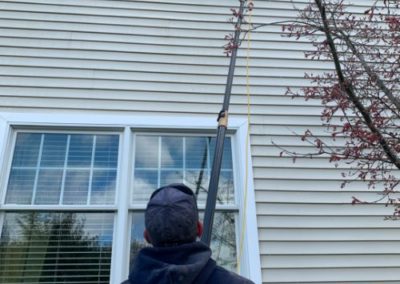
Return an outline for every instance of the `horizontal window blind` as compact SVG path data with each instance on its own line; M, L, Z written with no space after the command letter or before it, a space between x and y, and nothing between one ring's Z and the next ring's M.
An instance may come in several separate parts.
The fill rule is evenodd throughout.
M110 213L72 213L50 212L33 212L15 213L7 212L5 216L0 242L0 283L4 284L13 283L102 283L109 283L112 247L114 214Z

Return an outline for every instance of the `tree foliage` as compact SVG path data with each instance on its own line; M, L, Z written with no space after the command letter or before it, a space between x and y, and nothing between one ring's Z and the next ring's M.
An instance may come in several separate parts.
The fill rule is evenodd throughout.
M398 1L371 1L371 7L363 11L343 0L314 0L300 11L296 21L283 25L284 35L297 39L308 39L315 48L304 55L311 60L332 62L334 70L320 74L306 74L306 78L311 81L311 85L298 91L288 90L289 95L303 97L307 100L317 99L321 100L323 107L321 118L331 135L330 139L324 139L307 130L301 139L310 143L318 150L307 156L328 155L331 162L344 161L350 165L350 170L342 173L344 180L342 186L353 179L360 179L367 182L373 189L379 182L384 185L383 196L389 204L395 205L394 219L400 216L400 200L393 195L398 189L400 181L397 171L400 167L400 18ZM343 140L345 144L331 143L335 140ZM295 152L283 151L287 154L297 156ZM353 203L364 202L354 197Z
M21 283L25 282L36 283L108 283L110 275L111 244L100 240L99 236L90 234L85 230L85 218L80 218L74 213L25 212L27 213L12 213L6 219L0 242L0 283Z

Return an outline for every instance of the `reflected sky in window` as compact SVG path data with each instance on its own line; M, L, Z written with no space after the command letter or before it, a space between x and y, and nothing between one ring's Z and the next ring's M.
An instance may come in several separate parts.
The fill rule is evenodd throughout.
M28 167L35 167L37 163L39 153L39 149L41 144L42 135L37 133L20 133L17 135L13 159L12 163L14 167L19 167L23 166Z
M132 203L146 203L152 191L164 185L172 183L184 183L190 187L198 196L198 200L200 204L205 202L208 190L209 179L212 165L211 165L215 147L215 139L207 136L198 136L144 135L136 135L135 142L135 156L134 179L132 193ZM217 204L234 204L234 192L232 156L231 140L228 136L225 141L224 155L222 165Z
M12 164L7 188L6 203L11 204L40 204L57 205L61 204L76 205L99 204L114 204L116 187L119 146L119 135L105 134L70 134L48 133L26 133L22 132L17 134Z

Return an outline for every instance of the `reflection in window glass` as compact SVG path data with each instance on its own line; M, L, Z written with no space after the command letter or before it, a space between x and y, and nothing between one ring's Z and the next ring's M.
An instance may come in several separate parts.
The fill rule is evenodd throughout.
M63 171L55 169L43 169L39 171L37 184L36 189L35 201L33 202L36 204L59 204L59 198L61 190L62 181L62 177Z
M1 234L0 243L0 283L53 283L57 284L66 283L100 283L108 284L110 280L110 274L113 231L113 214L103 213L86 213L28 212L26 213L5 213L4 223Z
M94 138L96 138L95 150L94 163L94 167L99 168L117 168L118 160L119 137L116 135L98 135Z
M202 169L204 170L190 170L185 172L185 184L189 186L193 191L197 197L197 200L199 204L205 204L207 196L210 176L209 178L209 171ZM221 194L221 192L219 188L218 190L218 196L222 195ZM218 202L221 203L221 199L217 198Z
M211 242L212 258L220 265L229 270L234 271L236 270L237 261L236 256L236 244L235 221L235 213L218 211L216 212L213 226ZM133 213L132 216L131 239L130 255L131 265L134 258L140 249L148 245L143 237L143 232L145 227L144 222L144 213ZM199 218L203 218L202 213Z
M215 147L215 139L207 136L176 136L136 135L135 156L134 181L132 199L132 203L141 203L146 202L153 191L159 187L171 183L184 183L193 189L197 196L199 204L204 204L207 196L209 180L212 165L212 158ZM228 136L225 141L224 152L217 201L218 204L234 204L234 190L232 156L231 140Z
M211 137L186 137L186 167L189 169L202 169L207 168L210 162L209 159L209 144L211 140Z
M159 162L159 136L141 136L137 135L135 141L135 167L142 169L157 169Z
M70 140L69 148L68 163L68 167L89 167L91 164L92 153L93 149L94 137L93 135L73 135Z
M232 167L232 157L231 153L232 151L231 147L230 138L226 138L224 142L223 156L221 165L221 169L231 169ZM211 161L213 160L215 151L215 147L216 139L214 138L212 138L210 142L210 152L211 156L210 157Z
M144 213L136 213L132 214L131 236L130 251L130 263L131 265L134 258L141 248L143 248L150 245L145 241L145 240L143 236L144 228L145 230L144 217Z
M31 204L36 172L35 170L25 169L12 169L10 175L8 186L7 203Z
M44 137L40 163L42 167L61 167L64 165L66 152L67 143L68 135L60 134L53 134L51 135L45 135Z
M135 176L133 188L134 188L134 198L135 198L134 202L147 202L147 201L150 196L152 192L158 188L159 183L158 179L159 175L157 170L142 170L136 169L135 172Z
M12 163L14 167L19 167L23 166L28 167L35 167L37 164L39 149L42 142L42 135L37 133L19 133L16 139L14 154Z
M215 213L211 241L211 248L213 253L212 256L217 262L220 265L231 271L235 271L237 263L236 252L236 243L235 220L235 213L229 212L225 212L221 211Z
M81 204L113 204L115 199L116 174L118 163L119 135L71 134L40 133L18 133L17 135L12 164L7 188L6 203L11 204L51 204L55 205L62 204L76 205Z
M86 204L87 202L90 178L90 170L67 170L64 191L63 199L62 204Z
M161 137L161 146L162 144L161 151L161 168L182 168L183 166L183 139L179 137L170 137L166 136L168 137Z
M93 172L90 204L114 204L115 194L116 182L117 172L116 170L94 170Z
M176 182L182 183L183 179L183 172L179 170L162 170L160 173L160 185L165 185L173 183L178 183Z
M219 184L218 194L217 198L219 203L233 203L234 201L234 190L233 192L234 185L233 181L234 179L232 170L227 170L223 169L220 173Z

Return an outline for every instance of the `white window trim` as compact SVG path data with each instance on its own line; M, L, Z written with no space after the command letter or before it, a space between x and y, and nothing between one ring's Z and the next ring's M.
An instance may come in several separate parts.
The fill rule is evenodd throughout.
M164 130L169 128L176 130L183 129L205 131L211 131L216 129L215 118L203 117L161 116L95 115L71 113L60 114L54 113L44 114L32 113L12 113L2 112L0 116L0 138L0 181L4 186L4 181L7 175L6 170L9 159L7 152L7 144L10 140L13 128L47 127L64 128L71 127L98 130L102 128L115 130L123 129L121 152L131 154L132 129L145 129ZM240 260L241 274L251 279L256 283L262 283L258 234L251 158L250 149L245 149L248 124L246 119L231 117L229 121L229 129L234 131L232 138L234 152L234 170L237 175L235 180L237 188L241 188L244 183L246 168L248 168L247 193L247 205L244 205L243 191L238 196L239 208L246 208L246 212L241 211L241 218L245 218L245 222L239 221L239 237L242 229L241 225L246 223L243 245L243 253ZM130 237L128 209L130 200L121 201L121 195L117 193L116 197L118 201L120 212L123 212L123 216L116 216L114 231L113 251L110 283L120 283L128 275L129 263L129 250L124 246ZM119 179L122 184L129 184L132 170L127 159L122 159L121 171ZM246 155L248 163L246 166Z
M249 135L249 125L247 119L242 119L240 125L236 128L236 132L234 136L234 143L231 147L236 151L235 156L234 165L238 168L234 169L237 175L236 181L241 184L236 184L236 188L242 188L246 181L247 193L246 201L244 198L244 192L240 192L239 199L239 204L240 208L246 208L246 213L244 210L240 210L241 216L242 214L239 224L239 232L245 230L243 245L243 253L240 260L241 264L241 269L240 273L248 277L256 283L262 283L262 279L261 268L257 221L256 204L253 172L250 143L246 146L247 135ZM247 182L245 175L247 168ZM242 224L245 224L245 228L241 228ZM243 218L245 218L244 222L242 222ZM232 128L231 124L229 127Z

